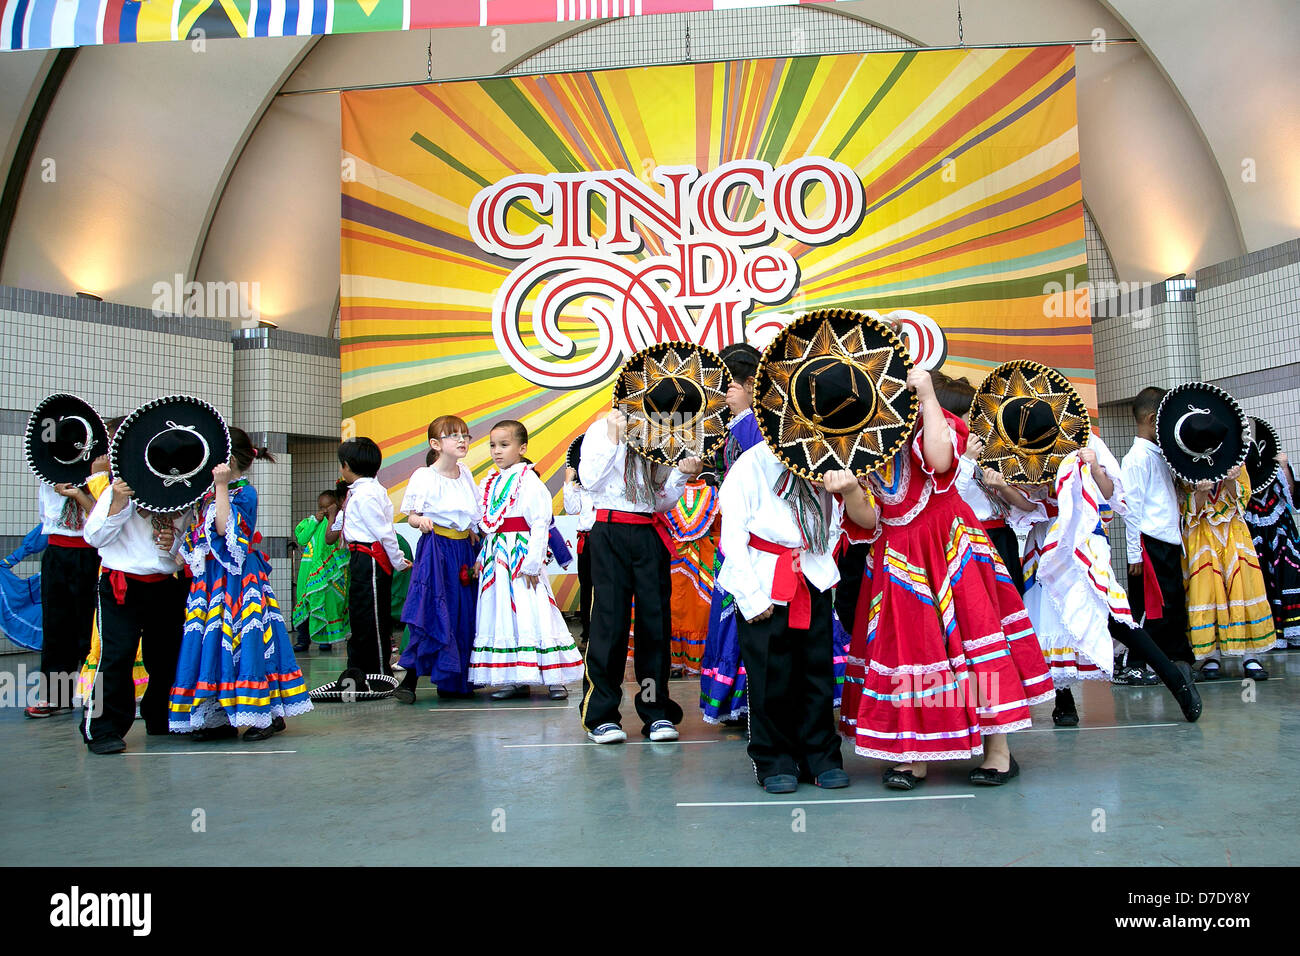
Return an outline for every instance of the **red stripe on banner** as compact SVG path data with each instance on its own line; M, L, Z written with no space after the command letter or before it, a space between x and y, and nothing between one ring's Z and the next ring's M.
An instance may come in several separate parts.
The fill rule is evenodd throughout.
M125 0L108 0L103 17L103 44L117 44L119 40L120 21Z
M410 0L410 25L412 29L478 26L480 22L480 0Z

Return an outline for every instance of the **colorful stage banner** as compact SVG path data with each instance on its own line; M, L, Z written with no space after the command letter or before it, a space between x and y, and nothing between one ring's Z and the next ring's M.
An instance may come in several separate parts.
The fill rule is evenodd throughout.
M558 492L566 447L610 405L613 376L627 354L651 342L688 339L717 349L805 309L840 306L906 312L909 339L922 358L978 383L990 367L1014 358L1034 358L1065 371L1095 408L1095 383L1088 306L1072 292L1086 277L1072 48L882 53L731 62L494 79L343 93L342 102L342 406L351 428L378 441L386 455L381 480L397 494L424 457L426 426L441 413L464 417L474 438L469 463L478 476L488 467L487 430L498 419L520 419L530 431L529 457Z
M243 37L300 36L536 23L554 23L657 14L707 11L762 6L832 3L838 0L0 0L0 50L39 49L106 44Z

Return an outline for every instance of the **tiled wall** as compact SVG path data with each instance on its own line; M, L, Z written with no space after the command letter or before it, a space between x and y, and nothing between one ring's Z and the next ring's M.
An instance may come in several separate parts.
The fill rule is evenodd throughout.
M289 448L293 457L290 533L303 518L315 513L319 492L333 488L338 478L339 468L336 455L339 442L338 436L330 439L294 438L289 439ZM296 581L296 571L301 555L296 549L293 553L293 567Z
M255 429L294 435L339 439L341 417L340 365L337 340L266 329L241 330L234 342L235 422L247 430Z

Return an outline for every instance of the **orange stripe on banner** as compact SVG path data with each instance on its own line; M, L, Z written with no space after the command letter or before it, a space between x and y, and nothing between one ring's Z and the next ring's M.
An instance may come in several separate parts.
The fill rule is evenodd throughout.
M449 109L445 103L427 86L417 86L413 89L431 104L474 142L500 163L503 169L511 173L517 173L521 171L516 164L512 163L470 124L456 112Z

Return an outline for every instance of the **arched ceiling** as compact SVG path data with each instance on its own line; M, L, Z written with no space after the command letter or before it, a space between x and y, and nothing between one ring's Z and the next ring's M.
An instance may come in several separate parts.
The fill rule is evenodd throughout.
M94 47L78 50L39 131L20 191L0 273L4 285L59 292L92 291L111 301L150 307L155 283L187 279L259 283L261 312L286 329L329 335L337 302L339 263L339 104L337 88L419 81L428 75L427 45L432 43L434 78L495 74L579 30L571 23L476 29L210 41L200 53L187 42ZM1150 0L983 0L962 10L966 44L1044 43L1133 37L1139 42L1077 48L1079 135L1085 201L1104 236L1120 281L1155 281L1300 236L1300 73L1293 65L1300 42L1300 7L1291 0L1181 0L1176 19ZM957 43L955 7L951 0L853 0L827 9L799 8L809 17L848 15L928 47ZM0 54L0 166L6 173L55 53L27 51ZM55 182L41 177L45 158L55 160ZM1253 179L1242 176L1244 160L1253 160Z

